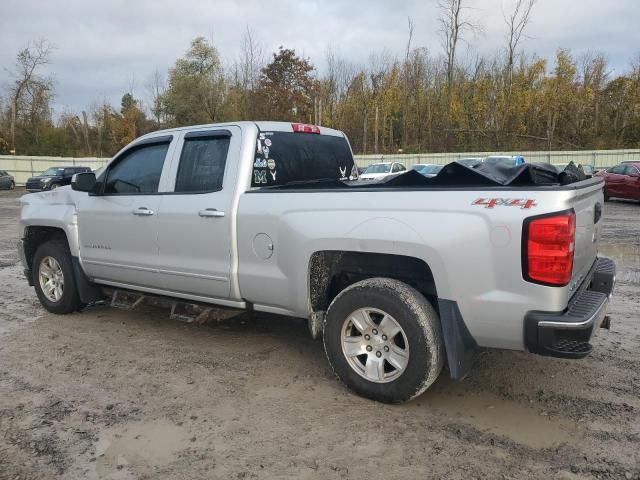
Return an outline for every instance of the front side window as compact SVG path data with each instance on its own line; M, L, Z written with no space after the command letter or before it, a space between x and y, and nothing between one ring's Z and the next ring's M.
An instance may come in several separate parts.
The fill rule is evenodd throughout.
M169 142L136 147L124 153L108 171L104 189L104 194L146 194L157 193L163 166L169 146Z
M185 138L176 179L175 192L211 192L221 190L223 182L226 161L230 140L230 136L214 136L212 137L203 137Z
M639 173L635 166L626 166L624 172L625 176L626 175L638 174Z
M620 165L617 165L607 170L607 173L616 174L622 174L624 171L624 166Z

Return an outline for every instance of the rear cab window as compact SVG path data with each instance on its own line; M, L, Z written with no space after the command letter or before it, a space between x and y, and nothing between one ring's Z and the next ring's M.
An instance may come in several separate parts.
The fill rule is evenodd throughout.
M338 180L345 181L357 179L357 171L351 150L347 141L343 136L338 136L322 134L273 131L261 131L258 135L252 171L251 187L279 186L294 183L302 183L323 180Z
M222 190L225 169L231 136L231 132L227 130L219 130L217 131L191 132L185 135L184 144L182 150L174 189L174 193L207 193Z

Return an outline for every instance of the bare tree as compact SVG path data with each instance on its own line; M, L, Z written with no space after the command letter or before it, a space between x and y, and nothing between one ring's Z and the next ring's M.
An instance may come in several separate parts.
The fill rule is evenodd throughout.
M410 76L411 78L410 65L411 47L414 29L414 23L410 16L408 19L408 37L405 51L404 72L404 89L403 102L402 125L402 147L406 148L408 141L408 127L409 105Z
M241 68L242 82L243 88L254 91L259 78L261 68L265 62L263 50L261 46L256 40L252 29L247 25L242 38Z
M146 87L148 95L151 113L152 113L158 126L162 125L165 119L164 116L163 100L167 90L166 78L157 68L152 75Z
M49 63L51 54L54 48L50 43L42 39L33 44L29 45L18 53L16 61L16 70L12 72L15 79L14 85L10 88L9 95L11 112L10 121L11 151L15 151L16 142L15 144L16 125L20 110L25 106L23 105L27 100L25 97L29 94L32 98L43 100L43 91L51 88L52 83L51 79L39 76L37 70L41 67ZM33 114L33 101L29 108Z
M456 58L456 53L459 43L463 38L464 32L469 31L474 32L478 30L478 26L464 19L464 10L468 8L463 5L463 0L440 0L439 5L441 12L439 19L441 36L446 57L445 60L448 104L451 105L451 95Z
M507 64L508 85L509 91L511 91L513 80L513 70L519 45L523 37L525 29L529 23L532 10L537 0L517 0L515 7L511 14L507 16L503 13L504 19L508 29L507 34L507 46L506 50L507 56L506 60Z

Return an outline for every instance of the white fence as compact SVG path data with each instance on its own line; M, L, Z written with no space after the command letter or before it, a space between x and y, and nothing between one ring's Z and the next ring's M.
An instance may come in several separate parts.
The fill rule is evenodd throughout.
M456 153L410 154L375 155L355 155L358 166L365 167L371 164L381 162L398 161L409 167L419 163L436 164L446 164L463 158L478 157L485 157L491 155L522 155L528 163L538 162L556 164L564 164L572 161L577 164L588 164L600 169L618 164L625 160L640 160L640 149L632 150L604 150L582 151L537 151L503 152L478 152Z
M459 159L471 157L483 157L495 154L522 155L527 162L543 162L555 164L561 164L573 161L577 164L588 164L600 168L608 167L619 163L625 160L640 160L640 149L632 150L604 150L582 151L542 151L508 152L478 152L456 153L404 154L382 155L355 155L358 166L365 167L373 163L393 161L398 161L409 167L419 163L446 164ZM0 170L5 170L14 176L17 185L24 185L27 179L42 172L50 167L71 166L86 166L96 169L106 164L109 159L92 157L82 158L38 156L0 156Z

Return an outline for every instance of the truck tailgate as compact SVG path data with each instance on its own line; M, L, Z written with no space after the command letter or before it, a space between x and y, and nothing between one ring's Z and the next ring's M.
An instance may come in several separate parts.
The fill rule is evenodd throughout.
M572 200L572 207L575 211L576 219L575 245L573 271L570 286L570 295L578 288L596 260L602 225L602 212L604 200L602 186L602 182L588 188L577 190Z

